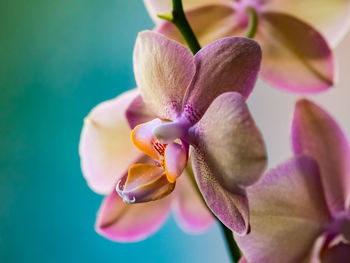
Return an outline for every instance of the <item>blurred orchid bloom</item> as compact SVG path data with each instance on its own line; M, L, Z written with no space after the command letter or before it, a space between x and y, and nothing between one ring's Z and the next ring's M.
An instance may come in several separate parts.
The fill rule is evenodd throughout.
M205 45L219 38L230 36L245 36L249 26L249 18L251 10L255 10L258 20L258 26L255 38L261 44L263 53L261 76L268 83L278 88L292 92L303 93L314 93L324 91L333 86L335 77L333 55L325 39L318 30L324 34L330 43L335 44L346 34L350 24L350 0L235 0L182 0L186 15L201 45ZM171 12L171 0L144 0L146 6L156 25L155 30L171 38L183 43L183 39L178 31L172 23L159 18L155 15Z
M267 173L262 180L247 191L251 207L251 233L245 237L235 237L245 256L241 262L258 263L268 262L273 263L282 261L288 263L300 262L325 263L348 263L350 258L350 150L349 145L343 133L337 123L324 110L307 100L303 99L298 102L295 110L292 131L292 143L295 157Z
M138 90L127 93L110 102L103 103L90 113L86 119L81 138L80 151L83 173L92 189L100 193L109 194L100 209L96 225L98 232L111 239L119 241L135 241L146 237L158 229L165 219L171 202L176 203L176 213L182 224L188 230L206 228L212 221L211 214L203 203L189 175L182 176L190 153L195 180L208 206L223 223L239 234L247 234L249 222L248 204L244 187L258 180L265 166L266 156L265 146L260 133L250 115L243 96L248 97L255 83L261 60L261 52L258 44L251 39L233 37L219 40L205 47L193 56L186 47L157 33L146 31L140 33L137 39L134 52L134 69ZM131 147L130 133L135 149ZM132 130L126 126L127 121Z

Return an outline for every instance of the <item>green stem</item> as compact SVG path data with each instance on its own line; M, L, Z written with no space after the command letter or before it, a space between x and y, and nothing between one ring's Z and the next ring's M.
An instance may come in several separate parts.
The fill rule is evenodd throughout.
M230 253L232 263L237 263L241 257L241 255L240 250L235 241L233 237L233 234L230 229L227 228L222 222L218 220L220 226L226 241L226 246Z
M186 18L183 8L182 1L180 0L172 0L172 9L173 9L171 14L162 14L157 16L161 18L167 20L171 22L177 27L192 53L195 54L201 49L200 45L191 27Z
M246 35L247 38L254 38L255 35L257 31L259 19L259 17L255 8L251 7L247 7L246 11L247 11L249 18L249 27L247 32Z
M232 263L237 263L241 257L241 255L240 250L235 241L233 237L233 234L230 229L227 228L212 212L207 205L201 193L195 180L192 168L188 165L187 165L185 169L191 181L197 192L201 198L204 204L207 208L212 214L213 216L217 221L222 231L223 235L225 239L226 246L229 252L229 254Z
M158 15L159 18L167 20L173 23L177 28L180 32L185 41L193 54L196 54L201 48L201 47L190 25L187 20L183 9L182 0L172 0L172 14L162 14ZM220 226L224 235L227 247L228 251L229 250L232 263L237 263L241 256L240 251L233 237L233 233L213 214ZM207 205L201 193L195 180L193 172L191 167L187 166L186 170L191 180L197 191L201 197L205 205ZM207 209L211 212L209 208ZM256 14L255 10L253 10L255 13Z

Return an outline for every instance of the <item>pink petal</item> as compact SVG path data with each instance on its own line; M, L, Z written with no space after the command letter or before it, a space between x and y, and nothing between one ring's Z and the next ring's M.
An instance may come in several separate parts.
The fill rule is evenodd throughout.
M346 0L268 0L265 5L266 10L280 12L292 15L316 27L327 39L334 47L345 35L349 28L350 22L350 1Z
M305 259L309 258L315 241L322 232L331 219L325 199L317 165L311 158L304 156L298 156L284 163L275 169L268 172L263 179L249 189L248 190L248 195L250 206L251 231L249 235L242 237L236 236L236 240L248 262L259 262L280 263L282 258L284 263L307 262Z
M112 190L114 185L128 169L128 168L135 160L139 158L141 153L133 146L130 137L131 131L125 117L125 112L130 103L139 94L135 89L124 93L114 99L102 103L95 107L84 120L84 125L81 134L79 149L83 174L89 186L95 191L102 194L107 194Z
M125 204L115 191L111 191L113 192L105 198L100 208L98 213L95 227L97 232L108 239L119 242L133 242L143 240L158 230L168 217L171 199L169 197L156 201L138 204Z
M334 84L334 62L332 53L326 41L318 31L303 22L292 16L279 13L265 12L261 16L257 38L262 47L263 53L262 67L261 74L264 80L278 88L292 92L303 93L311 93L320 92L328 89Z
M298 101L295 108L292 130L292 139L293 149L296 154L306 154L312 156L318 163L320 167L322 180L325 188L326 197L329 207L333 212L345 210L345 201L349 198L350 192L350 150L349 145L341 129L331 116L327 114L324 110L310 101L304 99Z
M237 37L230 37L215 41L202 49L196 54L195 59L197 71L193 84L187 93L185 100L186 104L185 109L185 114L190 121L195 122L203 115L206 110L216 97L225 92L234 91L241 93L244 97L248 97L253 88L256 81L258 71L260 66L261 52L259 45L253 40Z
M166 147L165 152L165 160L166 178L167 176L169 182L174 183L177 178L181 175L187 164L187 157L188 153L185 148L181 145L177 143L171 143Z
M197 184L207 205L220 221L230 229L240 235L246 235L249 231L249 214L248 201L244 190L239 191L242 193L234 193L227 190L220 184L215 176L215 171L208 165L208 161L200 150L191 147L192 164Z
M157 33L149 31L144 31L138 34L134 51L134 68L136 81L145 104L160 118L173 120L181 113L184 94L191 82L196 70L193 57L190 51L184 46Z
M132 129L136 126L149 121L155 118L155 116L152 112L145 104L142 98L139 94L130 104L126 111L126 117L130 127Z
M248 231L248 204L245 194L244 187L255 183L260 177L266 165L266 153L263 140L260 133L250 115L243 97L237 93L232 92L221 95L215 99L203 117L194 128L195 139L192 151L192 160L195 176L202 194L209 207L218 218L227 226L232 230L240 234L246 234Z
M186 16L199 42L202 47L220 38L231 36L239 36L244 35L246 29L239 24L232 5L227 5L215 3L210 5L203 5L186 11ZM157 24L156 31L164 35L181 43L186 44L178 29L169 21L163 21Z
M214 221L214 218L204 202L201 197L198 189L194 186L195 182L190 179L190 175L184 172L182 176L177 180L177 185L174 194L176 195L173 206L176 220L180 226L185 232L192 233L200 233L206 230L211 227Z
M238 263L250 263L245 259L247 258L242 257L239 261Z
M240 189L253 184L260 178L265 168L266 162L266 151L263 139L261 134L250 114L244 99L239 93L229 92L221 95L215 99L208 109L203 117L194 127L192 132L195 133L194 144L203 157L207 160L211 170L214 172L215 176L225 188L234 192Z

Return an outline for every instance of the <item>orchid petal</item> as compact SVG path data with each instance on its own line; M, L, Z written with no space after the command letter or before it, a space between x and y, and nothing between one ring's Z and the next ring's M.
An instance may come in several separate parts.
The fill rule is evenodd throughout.
M184 94L191 82L196 70L193 57L189 49L177 42L169 39L160 34L149 31L144 31L138 34L134 51L134 68L136 81L143 99L145 103L159 118L173 120L181 113Z
M154 114L151 111L145 104L142 98L139 94L130 104L126 111L126 117L128 122L131 129L134 129L135 127L136 126L146 122L150 121L155 118Z
M318 28L326 37L333 47L344 37L350 26L350 1L346 0L269 0L264 4L266 9L277 12L287 13L296 17Z
M171 0L144 0L144 3L148 12L153 20L157 23L163 21L157 17L157 14L161 14L170 13L172 12L172 7ZM186 0L184 1L183 2L183 6L184 10L186 10L201 6L202 5L212 4L220 2L224 3L229 1L227 0Z
M157 141L151 130L155 127L156 127L162 123L163 122L159 119L155 119L153 120L139 125L134 128L131 133L131 138L133 143L138 149L154 159L159 160L161 160L164 154L165 146Z
M168 145L167 146L165 150L165 168L166 176L168 180L170 183L174 183L177 178L181 175L186 166L187 162L187 151L180 144L176 143L172 143Z
M98 233L111 240L119 242L133 242L143 240L158 230L165 221L169 215L171 198L167 197L156 201L138 204L128 204L123 202L122 198L118 195L116 191L112 191L104 200L99 210L97 217L95 228Z
M263 56L261 74L264 80L278 88L293 92L304 93L311 93L320 92L326 90L332 86L334 82L334 62L332 53L327 43L320 33L310 26L294 17L280 13L266 12L261 15L257 38L263 50Z
M185 98L185 115L192 123L198 121L203 114L216 97L225 92L234 91L241 93L244 97L248 97L255 84L260 65L261 55L261 51L259 45L253 40L237 37L230 37L218 40L201 49L195 56L195 60L197 67L197 72L194 81Z
M168 181L163 168L156 166L148 164L135 164L130 167L126 181L122 188L118 183L117 191L121 197L123 197L124 201L128 203L139 203L157 200L163 198L168 195L174 190L175 184Z
M186 232L195 234L200 233L208 229L214 223L214 218L202 199L198 190L194 187L195 182L190 179L190 175L184 172L182 176L177 181L177 186L174 192L176 194L176 198L174 204L175 219L183 230Z
M244 26L241 26L232 6L214 4L210 5L201 5L200 7L189 10L186 12L186 16L190 24L193 31L201 46L204 46L216 40L224 37L245 35L244 34L246 30ZM181 43L186 44L178 29L169 21L164 21L157 24L156 31L164 35Z
M304 156L298 156L284 163L275 169L268 172L263 179L249 189L248 190L248 195L250 206L251 231L249 235L242 237L236 236L236 240L248 262L259 262L280 263L282 258L285 263L305 262L305 258L309 258L315 241L329 222L331 218L325 199L319 172L316 162L311 158Z
M266 165L266 153L263 141L260 133L250 115L247 107L242 96L238 93L230 92L221 95L214 100L201 120L193 127L194 141L194 147L192 151L192 161L195 174L200 190L208 206L221 221L232 230L240 234L246 234L248 231L248 204L245 194L244 187L252 184L259 179Z
M324 185L326 198L329 206L333 212L342 211L345 209L345 203L350 194L350 150L349 145L341 129L331 116L322 109L310 101L304 99L298 101L295 108L292 130L292 139L293 149L296 154L306 154L312 156L318 163L320 167L322 180Z
M238 263L249 263L246 259L245 257L242 257L239 261Z
M201 120L193 127L194 139L194 145L207 161L211 171L213 171L216 177L224 187L233 192L239 188L243 188L256 182L261 176L266 164L266 151L263 139L261 134L250 114L244 99L239 93L231 92L223 94L216 98L210 106Z
M130 129L125 116L125 112L129 104L137 95L137 91L133 90L124 93L116 98L102 103L95 107L84 120L84 124L81 135L79 149L83 174L89 186L97 193L106 194L110 192L118 179L126 172L128 168L134 161L140 157L140 154L132 144L130 137Z
M249 212L247 196L244 190L241 190L240 193L233 193L227 190L220 184L215 176L215 172L209 166L206 159L202 154L202 152L195 148L191 148L192 164L194 171L196 181L203 197L207 205L220 221L231 230L241 235L246 235L249 231Z

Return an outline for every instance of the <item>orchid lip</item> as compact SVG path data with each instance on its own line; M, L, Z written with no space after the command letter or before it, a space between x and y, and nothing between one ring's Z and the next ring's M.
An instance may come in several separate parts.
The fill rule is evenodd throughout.
M119 180L116 187L116 191L121 198L122 198L124 203L126 203L131 204L136 202L136 199L134 195L132 199L131 199L126 195L125 195L124 191L120 189L120 186L121 180ZM124 188L123 185L122 188Z

